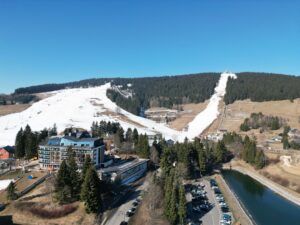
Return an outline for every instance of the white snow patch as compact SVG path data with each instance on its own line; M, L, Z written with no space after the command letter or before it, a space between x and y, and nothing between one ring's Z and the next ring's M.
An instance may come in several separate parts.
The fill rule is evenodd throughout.
M0 180L0 190L6 189L10 183L14 181L13 179L8 179L6 180Z
M218 109L219 103L222 98L226 93L226 89L227 83L229 77L236 79L237 78L235 74L231 73L222 73L217 85L215 88L215 92L210 99L208 104L206 108L195 117L188 125L188 130L184 132L180 135L179 141L183 141L186 136L189 140L197 136L203 132L217 117L219 113Z
M0 145L14 145L15 137L20 128L29 124L34 131L38 131L47 128L52 127L54 123L57 125L58 132L62 132L67 127L73 126L83 128L89 130L93 121L102 121L100 120L119 122L125 130L130 127L135 128L142 133L152 134L157 132L161 133L167 139L172 139L176 141L183 141L185 137L191 139L202 133L217 117L219 113L218 108L219 102L225 94L227 81L229 77L236 78L236 75L231 73L222 73L218 83L206 109L197 115L192 122L189 123L187 131L178 131L170 128L163 124L159 124L154 121L134 115L120 108L106 96L106 91L111 87L110 83L97 87L68 89L52 92L50 97L35 103L25 111L0 117ZM144 128L125 122L114 117L98 114L107 110L106 109L122 114L132 120L144 126Z

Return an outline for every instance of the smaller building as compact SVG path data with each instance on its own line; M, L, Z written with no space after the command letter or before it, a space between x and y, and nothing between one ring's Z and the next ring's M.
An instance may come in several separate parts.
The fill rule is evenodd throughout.
M100 169L99 171L99 175L102 180L105 179L111 180L113 182L120 182L120 184L127 184L131 183L135 181L141 177L146 173L148 166L148 159L135 159L133 160L126 160L122 161L119 163L109 167Z
M211 141L216 142L223 140L224 133L222 132L217 132L215 133L209 133L206 137L206 139Z
M14 148L10 146L8 146L0 148L0 160L4 160L9 159L14 157Z
M163 123L167 123L167 122L175 120L177 118L178 110L169 109L160 107L156 107L158 108L152 108L145 111L145 113L146 117L157 122Z
M298 129L292 128L294 129L290 129L289 133L288 131L288 136L291 138L300 138L300 133Z

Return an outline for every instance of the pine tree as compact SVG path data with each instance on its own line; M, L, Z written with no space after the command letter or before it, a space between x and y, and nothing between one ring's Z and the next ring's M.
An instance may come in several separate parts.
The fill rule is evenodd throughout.
M52 136L56 136L57 134L57 127L55 123L54 124L52 128L49 133L51 137Z
M175 225L177 220L177 213L178 215L177 210L177 183L174 182L173 184L173 188L172 189L170 202L169 211L168 219L171 224Z
M7 188L7 199L9 200L13 200L17 199L16 189L15 184L14 182L10 182L10 183Z
M24 141L25 155L26 159L29 159L33 157L34 155L33 151L34 152L33 148L34 146L33 137L31 129L29 125L28 124L25 128L24 133Z
M77 199L79 198L80 190L80 176L78 172L78 167L75 158L75 153L70 146L68 149L68 157L67 161L69 172L70 177L69 181L70 181L69 185L71 189L70 190L71 198L73 199Z
M255 167L258 169L262 169L265 165L265 157L263 151L259 150L261 151L257 151L255 159Z
M25 152L24 139L23 129L21 128L17 134L15 142L15 152L16 158L23 158L25 156Z
M119 127L117 130L116 134L118 135L121 143L124 141L124 131L122 127Z
M150 156L150 150L148 142L148 138L146 134L145 135L141 134L142 135L139 135L138 141L136 146L135 147L137 154L138 152L139 157L144 158L149 158Z
M138 132L136 128L134 128L132 136L133 136L133 141L135 145L137 144L139 137L139 136Z
M199 166L200 174L203 176L206 172L206 165L205 154L203 149L200 149L198 152L198 158Z
M187 209L185 193L184 186L182 185L180 185L179 190L179 199L178 212L179 222L181 225L185 225L186 223L187 213Z
M223 141L218 141L215 152L216 159L217 163L221 163L226 161L227 155L227 150L225 145Z
M288 140L288 136L286 135L285 134L282 138L283 148L285 149L289 149L290 147L289 141Z
M96 122L93 121L92 124L91 129L92 137L96 137L98 134L98 132L96 126Z
M60 166L59 170L57 174L55 185L55 191L57 200L61 203L67 202L69 199L71 194L70 179L70 172L67 164L65 160L63 160Z
M94 167L89 167L88 171L87 171L83 185L81 192L81 199L85 202L86 212L89 213L96 213L102 210L102 204L101 193L100 180L96 171Z
M127 142L132 142L133 137L133 133L131 128L128 128L126 132L125 137Z
M90 155L86 155L82 170L81 175L81 180L84 181L85 179L86 174L88 169L92 166Z
M170 214L172 213L170 208L170 204L172 196L172 191L174 180L174 169L172 169L171 171L170 169L170 174L167 174L170 176L165 176L165 180L164 191L165 194L164 199L164 213L167 218L169 218Z

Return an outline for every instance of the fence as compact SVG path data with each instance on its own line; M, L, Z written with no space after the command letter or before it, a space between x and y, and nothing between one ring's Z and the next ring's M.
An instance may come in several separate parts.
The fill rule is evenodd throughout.
M53 175L49 173L47 174L35 182L29 186L25 188L25 189L18 193L18 197L20 197L26 194L36 187L38 185L45 181L48 177L52 176Z

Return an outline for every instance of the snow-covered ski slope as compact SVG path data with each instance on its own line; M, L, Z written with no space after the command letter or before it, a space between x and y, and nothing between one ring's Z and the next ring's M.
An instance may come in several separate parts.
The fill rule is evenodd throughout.
M227 81L229 77L235 78L237 75L230 73L222 73L219 81L215 89L215 92L210 99L209 103L205 109L195 117L193 121L189 123L187 131L179 131L169 128L164 124L160 124L148 119L137 116L126 111L120 108L106 96L106 91L111 87L110 83L97 87L68 89L52 92L52 96L35 103L30 107L24 111L0 117L0 146L7 145L14 145L15 137L20 128L29 124L34 131L38 131L47 128L52 127L55 122L60 133L67 127L71 126L84 128L89 130L93 121L100 121L102 120L119 122L124 129L130 128L137 128L139 132L151 134L158 132L168 139L170 138L176 141L183 141L185 137L191 139L197 136L211 124L217 117L219 113L218 108L219 102L225 94ZM120 117L110 116L109 113L103 114L106 110L119 113L128 118L129 121L120 120ZM130 120L134 122L130 124Z

